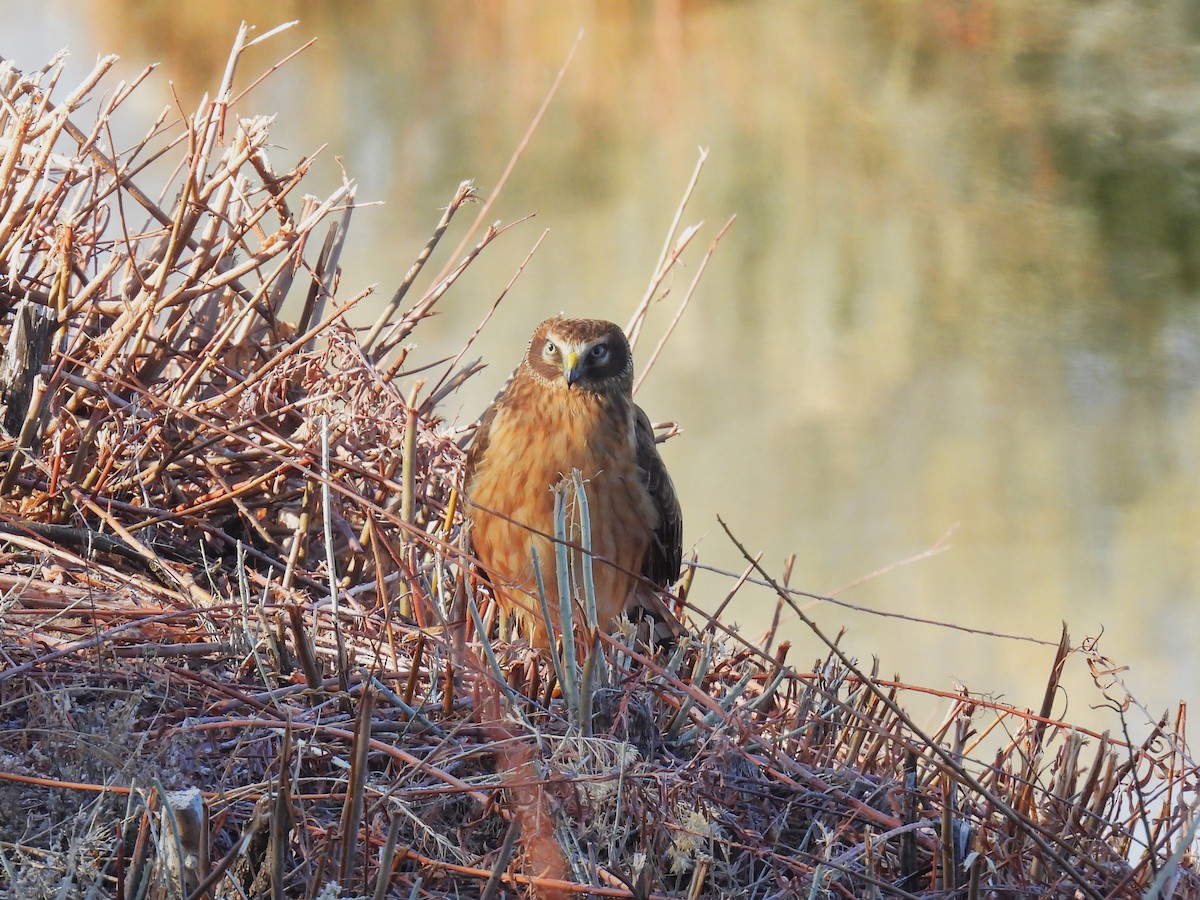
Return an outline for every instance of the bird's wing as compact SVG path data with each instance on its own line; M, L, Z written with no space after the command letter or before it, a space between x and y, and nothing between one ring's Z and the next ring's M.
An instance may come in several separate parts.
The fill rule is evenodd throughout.
M652 426L646 414L635 405L635 430L637 462L642 481L650 495L657 511L659 522L653 533L650 547L642 569L644 575L658 585L668 586L678 578L682 559L682 512L674 486L657 449Z

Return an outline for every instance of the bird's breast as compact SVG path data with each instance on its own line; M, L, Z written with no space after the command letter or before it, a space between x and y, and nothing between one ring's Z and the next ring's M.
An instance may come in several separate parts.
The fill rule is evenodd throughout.
M632 410L627 404L606 403L599 397L580 391L564 390L549 398L529 398L531 402L514 402L499 412L492 424L485 464L488 469L527 474L540 471L546 474L545 488L549 488L578 468L586 479L599 473L630 467L635 459Z
M497 414L491 425L488 448L468 488L474 502L485 509L511 508L513 497L522 498L510 517L543 530L552 522L554 501L552 489L575 470L594 487L587 492L606 506L604 498L627 505L631 503L644 515L652 516L637 469L632 404L577 390L558 390L549 395L514 396Z

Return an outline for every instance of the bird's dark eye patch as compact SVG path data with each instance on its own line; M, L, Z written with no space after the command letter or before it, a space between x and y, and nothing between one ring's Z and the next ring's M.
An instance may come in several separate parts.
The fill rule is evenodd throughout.
M591 356L598 359L603 359L607 357L609 351L606 344L601 343L592 347L591 352Z

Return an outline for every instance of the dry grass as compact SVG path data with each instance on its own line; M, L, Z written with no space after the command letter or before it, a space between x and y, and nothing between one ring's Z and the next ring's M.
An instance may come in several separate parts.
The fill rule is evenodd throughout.
M692 620L694 639L652 652L624 632L611 639L580 623L578 645L547 657L488 639L493 610L460 545L460 447L438 425L438 403L477 367L408 360L405 340L498 230L491 229L422 289L423 263L473 191L462 186L378 325L360 336L343 324L337 261L356 196L351 182L323 200L299 195L306 163L275 174L265 154L268 120L235 118L230 88L241 40L218 98L189 116L166 114L135 147L113 148L108 124L137 84L101 88L108 60L79 89L63 92L57 60L36 74L0 69L0 288L4 327L31 359L28 378L7 375L0 555L0 883L6 896L755 897L1200 896L1193 862L1196 772L1185 743L1183 710L1138 747L1047 719L1066 648L1065 637L1040 716L961 695L934 734L922 732L901 709L910 687L862 671L833 645L810 673L792 665L787 644L752 647L714 621ZM666 268L695 232L686 229L663 249ZM1004 733L994 756L973 759L983 740ZM153 172L167 173L158 192L144 189ZM662 292L657 272L646 301Z

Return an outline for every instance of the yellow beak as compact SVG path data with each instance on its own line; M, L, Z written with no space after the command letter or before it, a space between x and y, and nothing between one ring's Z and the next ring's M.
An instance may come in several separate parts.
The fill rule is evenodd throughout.
M581 375L580 363L579 358L577 353L572 351L566 355L563 371L564 375L569 386L573 386L579 379Z

